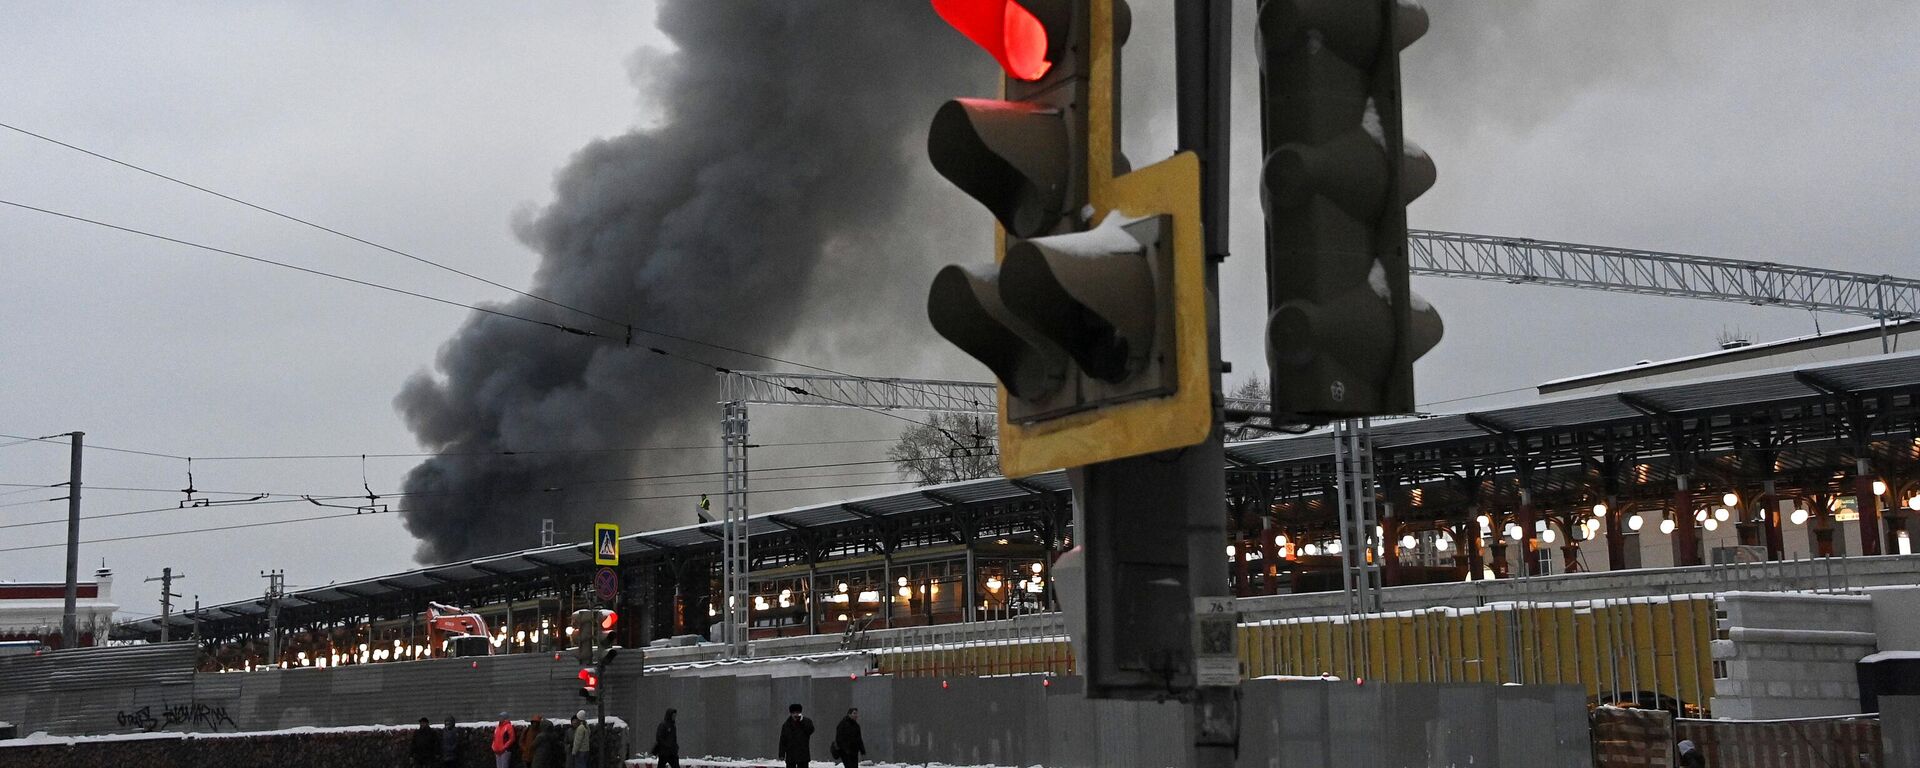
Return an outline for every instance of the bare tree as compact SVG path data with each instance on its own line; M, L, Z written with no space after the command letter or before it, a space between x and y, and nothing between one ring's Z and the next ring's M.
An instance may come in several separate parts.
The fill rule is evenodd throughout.
M995 476L999 474L997 450L997 425L991 418L955 413L935 413L924 423L904 429L899 441L888 449L888 458L920 486Z

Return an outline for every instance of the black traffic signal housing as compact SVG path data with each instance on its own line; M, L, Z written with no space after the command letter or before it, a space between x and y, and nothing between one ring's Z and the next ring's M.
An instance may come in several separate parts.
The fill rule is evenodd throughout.
M598 609L580 609L573 612L570 617L570 625L573 630L574 652L580 663L593 663L596 649L606 649L609 645L610 634L618 624L618 614L613 610L602 608Z
M1435 182L1433 160L1402 136L1399 52L1427 31L1427 14L1410 0L1260 0L1257 32L1262 78L1262 200L1266 216L1270 316L1267 337L1275 419L1320 424L1334 419L1413 412L1415 408L1412 363L1439 342L1444 327L1432 307L1409 290L1406 205Z
M997 221L995 263L945 267L936 275L928 300L929 320L939 333L987 366L1001 383L999 442L1002 470L1011 477L1182 447L1203 441L1210 424L1204 279L1201 269L1197 162L1189 152L1135 172L1118 153L1118 53L1132 22L1125 0L933 0L942 17L995 56L1006 72L1002 99L954 99L938 109L929 133L929 153L936 170L985 206ZM1011 30L1026 29L1024 55ZM1046 67L1021 66L1045 52Z

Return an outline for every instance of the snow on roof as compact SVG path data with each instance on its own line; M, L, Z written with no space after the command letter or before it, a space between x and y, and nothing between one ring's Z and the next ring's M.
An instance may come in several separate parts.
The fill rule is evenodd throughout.
M1584 373L1552 380L1539 384L1538 388L1549 388L1586 380L1600 378L1642 370L1649 370L1719 357L1737 355L1821 339L1833 339L1849 335L1878 331L1880 326L1876 323L1853 327L1710 351L1657 361L1641 360L1631 365L1593 372ZM1920 327L1920 321L1902 321L1888 324L1887 328L1894 334Z

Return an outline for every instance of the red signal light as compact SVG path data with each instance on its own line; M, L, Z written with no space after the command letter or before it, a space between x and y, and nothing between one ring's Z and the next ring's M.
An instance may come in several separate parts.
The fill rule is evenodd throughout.
M598 681L597 676L591 669L581 669L578 674L578 677L587 690L596 690Z
M1033 12L1016 0L932 0L932 5L939 16L994 57L1009 76L1026 81L1038 80L1051 70L1053 63L1047 59L1049 41L1047 28Z
M602 612L601 621L601 629L604 631L611 631L617 623L618 617L617 613L611 610L607 610Z

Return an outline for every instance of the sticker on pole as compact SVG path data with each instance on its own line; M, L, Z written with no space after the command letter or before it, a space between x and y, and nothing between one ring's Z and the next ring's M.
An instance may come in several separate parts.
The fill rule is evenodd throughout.
M1194 599L1193 642L1195 665L1195 685L1203 687L1238 685L1241 677L1239 660L1236 647L1238 614L1232 597L1199 597Z
M602 566L619 566L619 525L609 523L599 523L595 525L594 550L595 564Z

